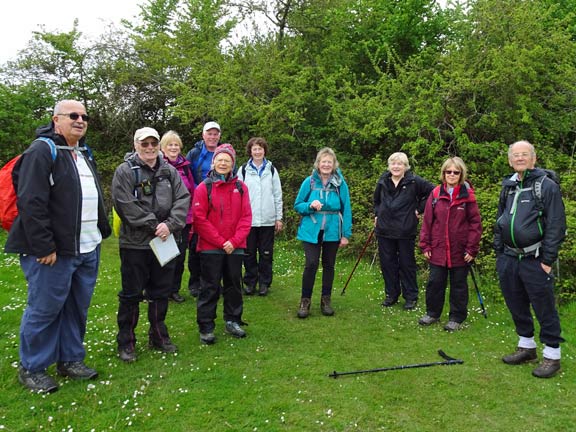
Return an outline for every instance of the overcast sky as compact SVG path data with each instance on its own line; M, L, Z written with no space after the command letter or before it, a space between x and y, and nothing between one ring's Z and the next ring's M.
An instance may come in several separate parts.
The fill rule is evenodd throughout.
M66 32L72 30L74 18L79 18L79 29L85 36L99 36L110 22L118 24L122 18L131 19L139 13L139 5L145 0L93 0L75 1L59 0L55 1L37 0L0 0L0 15L2 19L0 26L0 64L15 59L18 51L24 48L32 37L32 31L41 31L41 25L44 25L46 31L62 31Z

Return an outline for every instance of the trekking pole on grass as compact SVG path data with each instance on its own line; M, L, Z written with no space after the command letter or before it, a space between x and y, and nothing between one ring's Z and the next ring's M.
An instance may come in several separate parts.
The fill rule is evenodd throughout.
M346 291L348 285L356 269L366 250L368 245L370 242L372 238L374 233L374 228L370 233L367 240L364 245L362 250L349 276L341 293L341 295L344 295Z
M445 354L443 350L439 349L438 353L441 357L445 359L444 361L425 363L405 365L389 367L355 371L345 372L340 372L334 371L333 373L328 375L328 377L336 378L340 376L347 375L368 373L388 371L393 370L397 370L413 368L419 368L435 366L440 365L449 365L462 364L465 362L462 360L456 359Z
M481 294L476 280L474 268L472 264L470 264L470 273L472 278L473 284L474 284L478 299L482 309L482 314L483 314L486 319L487 317L487 313L484 304L483 299Z

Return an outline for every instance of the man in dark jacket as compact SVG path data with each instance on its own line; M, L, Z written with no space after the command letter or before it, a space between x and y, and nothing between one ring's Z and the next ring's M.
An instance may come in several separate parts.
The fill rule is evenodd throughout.
M414 309L418 300L417 271L415 256L415 241L418 223L418 216L424 212L424 205L434 185L411 172L407 155L401 152L392 154L388 159L388 170L382 174L377 183L374 194L375 232L378 242L381 271L384 279L386 298L381 305L388 307L397 303L401 293L404 297L405 301L404 309Z
M533 319L530 308L532 307L540 324L540 340L544 345L543 360L532 373L536 377L546 378L554 376L560 369L560 343L564 341L562 337L559 317L555 304L552 265L557 258L559 248L565 237L566 229L565 211L558 184L546 176L545 171L535 168L536 156L534 148L528 141L519 141L509 147L508 157L510 166L515 170L515 174L505 179L498 208L495 230L495 248L497 256L496 265L504 298L513 318L519 339L518 346L515 352L502 358L505 363L513 365L536 361L537 357ZM541 190L539 199L536 193L536 183Z
M186 219L190 205L190 195L177 170L165 161L159 153L159 133L154 129L147 126L136 131L134 137L135 152L127 154L124 162L117 167L113 178L111 191L115 209L122 220L119 240L121 267L122 289L119 295L119 304L117 320L119 329L117 337L119 359L126 362L136 361L136 335L135 330L139 317L139 302L144 299L144 290L148 301L148 318L150 325L148 335L149 348L168 353L177 352L177 346L171 342L165 320L168 308L168 298L171 294L176 260L171 260L162 266L151 249L150 242L154 239L164 242L173 234L176 238L176 244L186 223Z
M189 162L191 167L196 188L207 176L211 168L212 161L215 149L220 145L221 131L220 125L213 121L209 121L203 127L202 140L196 142L193 148L187 153L186 158ZM200 256L196 250L198 239L198 235L193 232L189 244L189 248L188 267L190 275L188 286L191 296L196 297L198 296L200 285Z
M85 352L83 344L86 328L88 309L95 285L98 271L101 240L109 236L111 232L103 202L103 196L92 155L83 145L89 119L84 106L79 101L63 100L56 104L51 124L38 129L36 136L51 139L56 145L56 158L52 156L50 145L39 139L35 140L23 154L13 170L13 181L18 199L17 203L19 214L10 231L5 247L6 252L19 253L21 266L28 282L28 298L20 329L20 357L19 380L25 387L38 392L54 392L59 386L45 371L51 364L57 363L57 374L75 379L95 379L98 373L84 364Z

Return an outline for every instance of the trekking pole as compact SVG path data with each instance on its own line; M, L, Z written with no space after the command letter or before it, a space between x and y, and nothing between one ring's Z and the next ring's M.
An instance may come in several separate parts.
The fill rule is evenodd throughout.
M453 358L444 353L444 351L440 349L438 353L441 357L445 359L444 361L425 363L405 365L389 367L355 371L343 372L339 372L335 371L331 374L328 375L328 377L336 378L340 376L347 375L370 373L404 369L428 367L442 365L442 366L447 365L463 364L465 362L462 360Z
M349 283L356 269L366 250L368 245L370 242L372 238L374 233L374 228L370 233L367 240L364 245L362 250L349 276L341 293L341 295L345 295L346 290Z
M487 313L484 304L483 299L478 286L475 275L475 272L472 264L470 264L470 273L472 278L473 284L474 284L478 299L482 309L482 314L483 314L486 319L487 317Z

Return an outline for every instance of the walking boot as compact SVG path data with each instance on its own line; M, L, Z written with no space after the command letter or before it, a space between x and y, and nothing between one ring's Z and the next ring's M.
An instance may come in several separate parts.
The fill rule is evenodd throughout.
M321 297L321 311L323 315L328 316L332 316L334 315L334 311L331 306L331 296L329 295L325 295Z
M297 314L298 318L307 318L309 315L310 311L311 299L309 298L301 298L299 309Z
M502 359L504 363L512 365L517 365L525 363L536 362L538 357L537 356L536 348L527 348L517 347L516 351L513 353L503 357Z
M548 378L552 377L561 370L560 360L555 360L544 357L543 360L537 368L532 371L532 375L539 378Z

